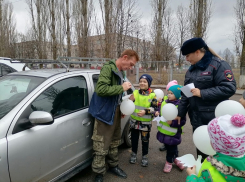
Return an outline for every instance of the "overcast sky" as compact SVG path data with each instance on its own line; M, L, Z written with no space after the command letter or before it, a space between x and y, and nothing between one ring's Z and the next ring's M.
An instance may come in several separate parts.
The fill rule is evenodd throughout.
M212 15L208 29L207 38L206 42L209 47L213 48L216 52L223 51L228 47L234 53L234 45L232 39L233 39L235 20L234 7L236 3L236 0L213 0L213 8ZM14 15L16 19L17 29L20 32L24 33L30 26L29 10L24 0L9 0L13 3L14 11ZM149 22L151 18L152 14L152 9L150 4L150 0L138 0L138 5L139 13L142 13L143 22ZM190 0L168 0L168 5L175 13L178 6L182 4L187 7L189 4Z

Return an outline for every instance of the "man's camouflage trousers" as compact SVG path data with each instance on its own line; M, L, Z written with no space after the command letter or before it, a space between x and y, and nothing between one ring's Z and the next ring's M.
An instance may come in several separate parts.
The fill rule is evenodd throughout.
M105 174L106 172L106 161L109 167L114 167L118 165L118 146L120 145L121 141L121 113L120 108L118 105L115 113L113 125L109 125L103 122L96 119L95 120L93 134L92 138L93 142L93 146L94 154L92 165L92 170L96 173L101 174Z

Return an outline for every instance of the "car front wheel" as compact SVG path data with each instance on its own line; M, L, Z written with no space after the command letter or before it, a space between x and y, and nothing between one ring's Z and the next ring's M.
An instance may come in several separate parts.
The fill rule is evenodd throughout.
M125 146L130 148L132 146L131 141L131 135L130 122L128 121L125 127L124 132L124 142Z

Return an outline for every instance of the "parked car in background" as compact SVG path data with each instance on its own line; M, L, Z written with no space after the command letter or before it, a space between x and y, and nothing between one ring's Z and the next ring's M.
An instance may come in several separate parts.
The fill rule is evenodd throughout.
M11 63L10 58L2 57L0 57L0 77L1 77L10 73L19 71L30 70L28 67L27 66L26 68L24 63ZM19 61L14 61L17 62ZM25 66L25 70L24 68Z
M68 72L64 69L53 69L47 70L44 69L40 70L33 70L11 73L0 79L0 177L0 181L7 182L47 181L65 181L92 163L92 142L91 138L93 130L94 119L88 112L89 104L96 84L98 80L99 74L99 70L71 70ZM129 124L129 116L122 120L122 140L126 145L131 146ZM130 94L125 91L125 95Z

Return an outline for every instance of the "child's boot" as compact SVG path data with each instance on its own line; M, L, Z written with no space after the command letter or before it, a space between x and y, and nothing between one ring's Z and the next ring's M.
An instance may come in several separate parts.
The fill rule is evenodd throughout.
M163 171L163 172L168 173L171 171L172 167L172 163L169 163L166 161Z
M138 155L136 153L132 152L131 155L129 162L132 164L135 164L137 159L136 155Z
M180 161L176 159L175 158L174 162L179 168L179 169L183 170L185 168L181 162L180 164Z
M147 167L148 165L148 159L147 155L144 155L142 158L141 164L143 167Z

